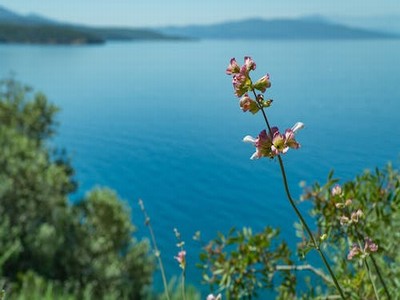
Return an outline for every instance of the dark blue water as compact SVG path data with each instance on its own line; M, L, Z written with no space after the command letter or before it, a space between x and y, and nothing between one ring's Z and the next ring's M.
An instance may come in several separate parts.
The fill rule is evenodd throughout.
M177 251L173 227L180 229L188 251L190 281L196 284L200 282L199 274L194 271L200 246L191 239L196 230L201 230L204 241L215 237L217 231L227 232L230 227L252 226L256 232L267 225L282 227L282 236L294 245L296 241L292 224L296 219L286 200L277 163L269 160L249 161L253 147L240 141L247 134L256 135L264 128L262 117L241 112L232 90L231 79L224 73L229 60L234 55L241 63L243 55L251 55L257 63L256 78L270 72L272 85L268 95L275 100L268 112L271 123L285 129L302 120L307 127L296 136L303 147L297 151L290 151L283 157L295 197L300 196L299 182L303 180L310 184L316 180L323 181L331 169L335 169L336 177L349 180L366 168L382 167L389 161L398 162L400 147L398 117L400 110L400 67L399 63L400 41L222 41L135 43L111 43L104 46L0 46L0 77L15 71L18 79L45 93L50 100L61 107L59 134L54 143L69 150L80 184L79 193L71 198L76 199L96 185L113 187L132 208L133 222L138 226L138 237L149 236L136 200L141 196L151 217L168 275L178 275L180 271L173 257Z

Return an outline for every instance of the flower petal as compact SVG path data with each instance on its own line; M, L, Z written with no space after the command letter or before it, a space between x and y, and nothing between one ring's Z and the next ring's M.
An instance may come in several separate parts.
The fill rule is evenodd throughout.
M300 122L297 122L291 129L293 132L294 133L299 130L304 128L304 123Z
M243 138L243 142L252 143L254 144L256 141L257 140L253 137L249 135L248 135Z
M258 151L257 151L254 153L253 154L250 158L252 160L259 159L260 157Z

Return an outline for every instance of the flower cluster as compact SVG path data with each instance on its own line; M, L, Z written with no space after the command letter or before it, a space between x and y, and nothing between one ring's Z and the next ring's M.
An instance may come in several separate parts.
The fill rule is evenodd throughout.
M341 225L342 226L347 225L356 224L358 223L360 219L364 217L364 212L360 209L359 209L352 211L350 209L353 203L354 202L350 199L345 199L344 197L344 193L341 186L337 183L331 190L331 195L334 201L336 202L335 205L336 208L342 210L343 214L340 216L339 221Z
M340 218L340 223L342 226L345 225L349 225L358 223L359 219L363 217L364 215L364 214L361 209L359 209L356 211L351 212L350 216L342 215Z
M250 71L254 71L256 68L256 64L251 57L247 56L244 59L244 63L242 67L236 62L235 58L232 58L226 70L226 74L232 75L232 80L235 96L240 97L239 105L244 112L248 111L254 114L263 109L270 106L273 101L270 99L264 100L264 95L261 93L265 93L267 88L271 87L269 73L260 78L257 82L253 83L250 77ZM295 139L295 133L300 129L304 127L304 123L298 122L291 129L286 129L284 133L281 133L277 127L268 128L268 132L265 130L261 131L257 138L247 135L242 141L252 143L256 148L255 152L251 157L251 159L257 159L263 157L273 158L278 155L286 153L290 148L297 149L301 146ZM254 94L255 99L251 98L250 93ZM257 94L256 91L262 92Z
M351 260L355 257L359 257L364 258L374 252L377 252L378 250L378 245L373 242L369 237L366 237L363 249L362 250L358 244L353 244L347 257L349 259L347 260Z
M291 128L286 130L284 134L280 133L277 127L271 128L271 133L269 133L265 130L261 131L257 138L248 135L243 138L243 141L251 143L256 147L256 151L251 157L251 159L257 159L263 157L273 158L278 155L286 153L290 148L297 149L301 146L295 139L295 133L300 129L304 127L304 123L298 122Z
M332 199L335 203L335 207L341 211L341 215L339 218L340 225L346 228L351 225L355 228L360 227L359 223L361 219L365 217L363 211L360 209L350 209L353 204L353 199L346 199L344 189L337 183L331 190ZM361 248L359 244L353 243L347 256L348 260L352 260L355 256L356 257L366 258L369 254L378 250L378 245L372 242L371 238L365 236L364 243L364 248ZM359 239L356 236L355 239Z
M244 112L249 111L254 114L258 112L261 107L267 107L271 105L272 101L271 99L265 100L262 94L255 94L255 89L264 94L267 88L271 87L271 81L270 83L269 73L260 78L257 82L253 83L249 75L250 71L254 71L256 68L256 64L251 57L247 56L244 59L244 66L239 66L234 58L231 59L229 64L226 70L226 74L232 75L232 82L234 89L236 97L242 97L240 100L240 107ZM248 92L252 92L256 96L254 100L249 96Z
M176 245L180 250L177 255L178 256L174 256L174 258L179 264L180 267L184 272L186 268L186 252L184 249L185 242L181 240L181 235L177 228L174 228L174 232L178 242Z

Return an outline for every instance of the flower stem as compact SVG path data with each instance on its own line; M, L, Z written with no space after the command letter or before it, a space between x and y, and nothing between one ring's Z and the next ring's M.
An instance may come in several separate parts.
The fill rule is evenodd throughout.
M163 283L165 296L167 300L170 300L168 289L168 286L165 273L165 269L164 269L161 257L161 254L159 250L157 245L155 235L152 226L150 222L150 218L148 216L143 203L142 199L139 199L139 205L144 215L145 219L145 225L148 227L151 238L153 244L153 248L159 265Z
M286 174L284 167L283 161L280 155L277 155L281 171L284 184L285 191L288 199L291 205L299 219L303 227L306 231L313 244L314 247L318 252L323 262L328 270L337 290L338 290L342 299L346 299L342 290L323 252L319 245L316 241L308 225L303 217L301 213L298 209L290 193L289 187ZM266 114L263 107L259 106L260 109L263 115L264 120L267 126L270 135L272 138L272 131ZM254 89L252 89L254 95L257 99L257 96Z
M280 155L277 155L281 171L284 184L285 191L288 199L291 205L299 219L303 227L306 231L313 244L314 247L318 252L322 260L329 272L331 276L336 288L340 294L340 295L343 300L346 299L342 290L323 252L319 245L315 239L308 225L303 217L301 213L298 209L290 193L289 187L286 174L284 167L283 161ZM272 139L273 134L266 114L263 106L257 101L257 104L262 113L265 122L269 133ZM252 92L257 100L257 95L255 89L251 88ZM253 86L251 78L249 77L250 82L252 87Z
M182 283L181 281L182 287L182 299L185 300L186 300L185 284L185 281L186 273L184 268L182 271Z
M391 300L391 297L385 281L382 276L380 269L372 253L370 253L369 257L370 257L375 269L379 279L383 287L388 300ZM362 234L357 230L359 229L355 228L355 232L359 240L360 249L362 247L361 244L360 240L362 239Z
M337 289L342 299L346 299L340 286L322 250L319 245L316 241L308 225L303 217L301 213L298 209L292 197L291 196L285 171L283 161L280 155L278 155L278 159L283 179L285 189L287 197L291 205L299 219L302 225L305 229L315 248L318 252L323 262L328 270Z
M374 280L373 281L371 270L367 261L367 258L365 258L364 261L364 263L368 271L368 275L370 280L372 284L376 299L378 300L380 299L379 296L378 292L376 288Z
M384 279L383 278L379 268L372 254L370 254L370 259L371 257L372 262L377 273L379 279L382 284L388 300L391 300L391 296L389 292Z

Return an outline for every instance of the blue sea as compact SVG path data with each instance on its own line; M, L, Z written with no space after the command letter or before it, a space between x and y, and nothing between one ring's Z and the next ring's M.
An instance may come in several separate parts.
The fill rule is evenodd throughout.
M131 208L133 222L137 227L138 239L149 237L137 201L142 198L152 222L169 278L181 274L174 257L178 250L173 228L180 230L188 255L188 281L198 286L202 278L195 266L201 246L192 240L194 233L200 230L204 241L212 239L219 231L226 233L232 227L250 226L256 232L268 225L281 228L281 235L293 246L297 241L293 227L296 217L285 197L278 162L265 159L252 161L253 147L241 141L248 134L255 136L265 127L261 116L242 112L234 95L230 77L224 74L230 58L235 57L241 64L244 55L251 55L257 64L253 80L269 72L272 84L267 94L274 102L267 112L271 124L284 130L301 120L306 127L296 135L301 147L298 151L291 150L283 157L292 191L297 199L301 193L300 182L323 182L332 168L342 181L351 179L367 168L383 167L390 161L398 165L400 148L399 122L400 104L400 40L328 41L235 41L151 42L110 43L100 46L50 46L0 45L0 76L4 77L14 71L17 79L45 93L51 101L60 107L58 134L51 144L68 150L80 185L77 193L71 196L71 201L76 201L95 186L108 186L115 190ZM299 207L305 212L308 207L304 204Z

